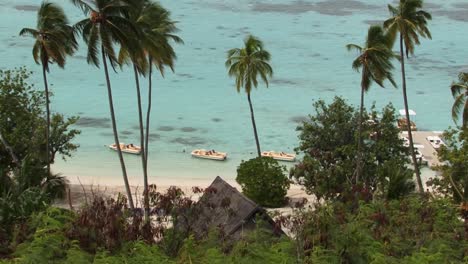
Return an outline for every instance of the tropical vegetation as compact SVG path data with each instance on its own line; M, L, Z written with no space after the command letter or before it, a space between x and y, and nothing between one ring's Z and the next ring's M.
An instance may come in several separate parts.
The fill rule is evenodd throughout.
M261 157L261 152L256 125L253 108L251 100L251 94L252 88L257 88L258 84L258 78L259 76L268 88L268 79L272 77L273 73L273 70L269 63L271 55L264 47L263 42L257 38L251 35L249 35L244 41L244 48L236 48L229 50L225 64L228 69L228 75L235 78L236 90L240 93L242 86L246 93L249 104L256 145L257 147L257 153L258 157Z
M387 30L389 35L395 40L399 36L399 43L402 83L402 88L404 104L410 151L415 171L419 191L423 193L424 189L414 147L413 136L411 132L411 125L407 92L406 74L405 67L405 56L408 57L414 54L415 46L420 44L420 37L425 38L431 38L431 34L427 26L428 22L433 17L429 13L423 10L423 0L400 0L397 6L388 5L388 8L392 17L388 19L384 22L384 26Z
M138 32L139 38L139 48L132 50L125 46L121 46L119 54L119 63L122 65L131 60L135 78L137 95L138 115L140 135L141 156L144 179L144 199L145 219L148 219L149 211L148 184L148 174L147 165L148 159L149 127L151 110L152 94L152 68L154 64L162 75L164 72L164 67L169 66L173 71L174 60L176 59L176 55L171 45L170 39L178 43L182 43L182 39L173 34L177 29L175 22L170 19L170 13L159 4L145 0L139 0L137 1L128 1L128 9L124 16L131 22ZM142 102L139 75L148 76L149 81L148 98L148 107L146 119L146 136L144 130L143 119Z
M403 144L399 136L399 129L394 125L396 121L395 109L389 104L379 113L374 110L368 112L364 111L364 119L373 121L363 123L363 131L362 135L365 139L363 160L364 168L359 185L354 181L356 160L357 144L359 129L360 110L357 110L342 98L337 97L328 106L322 99L314 103L314 113L298 127L300 143L296 150L302 157L298 164L293 167L290 174L300 185L304 186L307 192L314 195L319 200L339 200L349 196L353 197L357 194L370 200L377 196L381 197L398 198L412 192L414 185L412 181L412 171L406 167L408 150Z
M453 96L455 100L452 109L452 117L455 123L460 117L460 113L462 113L461 117L462 119L462 127L468 127L468 73L461 72L458 77L458 82L453 82L450 88Z
M356 71L361 71L361 95L358 134L358 147L357 152L359 156L357 160L355 182L359 184L362 168L362 157L363 153L362 148L363 141L362 136L362 129L364 106L364 95L370 88L373 82L377 83L379 86L384 87L384 81L389 80L393 86L396 86L392 74L393 67L391 60L395 57L391 49L391 39L385 35L384 31L381 26L371 26L368 31L366 42L364 47L354 44L349 44L345 47L349 50L355 49L359 54L357 58L353 61L352 66Z
M247 161L242 161L238 167L236 180L242 188L243 193L259 205L267 207L280 207L284 205L286 201L286 195L290 185L290 181L286 175L286 167L279 165L277 161L267 157L258 157Z
M47 128L47 117L43 110L47 101L45 93L37 90L30 83L31 73L22 68L12 70L0 71L0 205L0 255L4 254L8 244L15 235L15 226L28 220L30 215L45 208L56 198L64 196L67 183L66 178L58 174L52 174L46 169L58 155L64 158L71 157L78 146L71 141L81 132L70 127L79 119L75 117L66 118L57 112L52 115L50 129L51 133L48 142L44 132ZM44 152L46 144L50 144L50 157L45 158Z
M39 7L37 29L24 28L20 34L34 36L33 58L42 66L45 91L37 90L31 83L31 73L24 69L0 70L0 263L350 263L468 263L468 186L467 73L460 73L458 82L451 84L451 90L455 100L452 113L455 124L462 116L462 125L447 130L443 135L445 144L437 150L441 164L434 168L440 175L426 183L431 190L425 193L418 166L415 159L408 112L405 59L412 55L421 38L431 38L427 25L432 16L423 10L423 0L399 0L397 7L389 6L392 17L384 22L384 27L370 26L364 46L349 44L347 49L355 49L359 53L352 66L361 73L360 104L357 108L339 96L331 102L315 100L311 114L298 125L299 141L296 150L299 161L292 167L288 179L285 167L273 159L262 157L250 94L260 79L268 86L273 73L269 53L258 38L248 35L242 48L229 50L225 64L230 77L234 77L237 91L245 90L249 104L258 157L241 163L238 167L236 179L245 195L264 207L280 207L288 203L292 208L268 209L269 219L258 217L252 221L233 217L243 210L232 210L230 199L220 201L220 208L204 199L205 195L217 193L217 189L193 187L190 195L173 186L163 192L148 183L148 149L152 93L152 66L156 67L163 77L166 66L173 70L176 54L172 44L183 42L176 34L177 28L168 11L159 4L148 0L70 0L88 16L71 28L60 6L45 2ZM67 57L76 50L75 34L80 34L87 46L87 62L98 67L103 63L113 131L127 194L105 197L92 193L79 208L70 204L70 209L58 208L52 203L67 192L66 176L51 173L50 166L58 157L70 158L79 146L73 142L80 131L72 128L79 118L50 112L49 105L52 95L48 88L47 73L52 62L64 67ZM134 203L119 142L108 63L114 71L130 63L135 76L136 92L144 184L142 210ZM386 80L394 85L391 60L396 57L390 49L399 38L402 86L410 143L407 147L400 138L395 109L390 103L378 111L374 105L366 109L363 97L374 82L383 87ZM225 213L240 223L240 234L237 238L226 223L204 229L202 235L196 232L196 220L217 210L226 209ZM285 197L292 182L301 186L313 199L299 201ZM140 77L148 77L148 108L144 125ZM414 172L421 195L415 193ZM409 167L408 154L412 155L414 170Z
M134 205L126 168L120 144L115 115L111 84L108 69L108 60L114 70L119 64L118 58L115 51L114 43L118 44L126 50L130 52L141 51L140 43L133 41L139 37L139 33L129 19L122 15L128 11L129 6L121 1L105 0L98 0L92 3L82 0L72 0L73 4L82 9L83 13L88 17L76 23L74 27L77 32L82 35L84 41L88 47L87 56L87 62L99 68L99 53L101 53L101 61L104 66L104 71L106 82L114 140L117 150L129 204L132 209Z
M45 130L46 136L46 159L50 161L50 146L49 142L50 128L50 103L48 83L47 78L47 74L50 70L49 64L56 63L59 67L64 68L67 56L71 56L76 50L78 46L74 36L72 27L70 26L67 18L62 8L54 3L43 2L38 10L37 19L37 24L36 29L24 28L20 31L20 35L28 35L34 38L35 41L32 52L33 56L35 62L42 65L43 76L46 104L45 102L47 126ZM47 170L50 174L50 163L47 163Z

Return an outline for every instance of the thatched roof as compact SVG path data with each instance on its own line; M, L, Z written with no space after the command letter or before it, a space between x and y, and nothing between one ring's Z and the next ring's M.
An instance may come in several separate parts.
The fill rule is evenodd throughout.
M197 236L202 237L212 228L220 228L226 237L231 236L239 237L239 235L233 235L240 231L251 228L255 225L255 219L258 215L270 225L273 230L274 221L269 217L265 210L254 202L242 194L235 188L230 185L218 176L213 182L205 191L198 204L198 211L197 216L190 220L191 229Z

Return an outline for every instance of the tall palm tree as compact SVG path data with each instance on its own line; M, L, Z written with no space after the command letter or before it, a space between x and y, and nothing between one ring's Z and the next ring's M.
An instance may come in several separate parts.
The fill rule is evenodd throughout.
M257 149L258 156L261 157L261 153L252 104L250 95L253 87L258 87L258 75L264 82L268 88L268 78L272 76L273 72L272 68L269 64L270 58L270 53L263 48L263 43L257 38L251 35L249 35L244 41L244 48L235 48L228 51L227 60L225 64L228 69L228 75L235 78L237 91L240 92L241 87L244 87L250 107L251 117Z
M164 64L168 64L172 67L175 54L168 42L166 36L159 36L158 31L162 23L166 23L170 21L160 21L161 15L169 13L163 7L158 4L145 0L128 0L129 8L126 16L134 25L139 32L139 39L141 48L132 52L127 50L125 46L120 49L119 60L122 63L132 61L136 86L139 119L140 139L140 143L142 150L142 163L144 178L144 205L145 219L149 221L149 205L147 159L147 146L149 129L147 128L146 139L144 134L143 119L139 75L147 75L148 65L152 66L152 60L145 57L147 56L156 57L161 63L161 68L163 68ZM147 123L147 127L149 127L149 114L148 112ZM149 98L149 109L151 106L151 98ZM166 62L167 57L172 58ZM151 94L151 85L150 87L150 96Z
M456 123L460 116L461 111L462 113L462 127L468 127L468 73L461 72L458 76L459 82L455 83L456 82L452 83L451 87L451 91L455 101L452 108L452 117L455 123Z
M153 67L154 65L163 77L164 77L165 66L168 66L174 72L174 63L177 57L175 52L171 44L171 41L179 44L183 44L183 40L174 34L180 30L176 27L176 22L170 18L170 12L157 3L152 2L148 2L144 10L144 14L142 17L143 33L146 37L147 42L143 43L143 47L146 53L149 67L148 82L148 103L146 119L146 126L145 145L146 153L145 158L148 159L150 118L152 106L152 75Z
M32 36L35 40L32 52L35 62L42 65L43 77L45 90L46 106L46 158L47 170L50 175L50 148L49 144L50 124L50 112L49 91L47 77L49 70L49 64L56 63L60 68L64 68L66 60L66 56L72 55L76 50L78 46L73 33L73 28L68 25L68 20L62 8L55 4L44 1L39 8L37 16L37 24L35 29L29 28L24 28L20 31L19 35L23 36L27 35Z
M365 94L370 88L373 82L377 83L379 86L384 87L383 83L387 78L395 87L396 85L391 72L393 68L391 61L395 56L391 49L393 43L389 37L385 35L381 26L371 26L368 31L366 42L364 47L354 44L349 44L346 46L348 50L356 50L359 54L352 64L352 68L359 72L361 70L361 91L360 112L358 128L358 157L355 176L356 183L358 183L361 176L362 168L362 129L364 106L364 98Z
M116 145L130 208L134 210L134 205L126 170L125 164L120 146L117 127L115 117L111 85L108 72L107 59L113 68L119 65L114 49L114 43L124 47L128 50L132 52L139 49L138 41L133 41L138 38L137 33L132 23L122 15L127 11L128 5L119 0L96 0L91 3L84 0L71 0L73 4L81 8L88 17L78 22L74 27L82 35L84 42L88 45L87 62L99 68L99 60L98 56L100 48L102 62L103 62L107 88L114 140Z
M400 56L402 79L402 85L404 104L406 115L406 121L412 159L415 169L418 187L422 194L424 190L420 174L419 168L414 149L409 112L407 92L406 82L405 61L405 56L413 55L415 46L420 44L420 37L431 39L431 34L427 26L427 21L432 19L431 15L423 10L423 0L400 0L398 6L387 5L392 17L384 22L384 28L386 28L394 40L396 38L399 32Z

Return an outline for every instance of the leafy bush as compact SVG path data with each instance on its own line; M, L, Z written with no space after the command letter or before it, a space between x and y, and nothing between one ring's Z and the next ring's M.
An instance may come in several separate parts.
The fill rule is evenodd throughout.
M304 121L297 129L300 133L299 138L299 147L295 150L303 154L303 158L291 171L291 175L299 184L303 185L308 193L313 194L319 199L332 200L351 198L356 197L355 193L360 193L360 197L369 200L375 195L382 196L391 199L409 194L414 189L409 182L412 178L412 171L407 168L407 161L408 149L402 145L402 141L399 137L399 129L395 126L396 120L395 110L392 105L386 105L379 114L374 110L364 113L364 120L370 120L363 123L363 135L364 140L362 157L363 167L362 174L359 182L355 182L356 170L358 118L359 112L340 97L336 97L333 102L327 105L323 100L317 101L314 105L315 114L309 116L308 120Z
M388 201L382 200L369 203L361 202L357 208L345 203L335 201L323 204L317 204L315 210L296 214L290 223L289 230L301 230L301 232L295 232L296 243L302 245L302 251L305 255L305 263L462 263L468 254L468 242L465 238L463 224L457 216L457 208L446 199L430 199L417 196Z
M290 185L290 180L285 176L286 169L284 166L280 166L277 161L276 161L271 158L258 157L247 161L242 161L237 170L237 176L236 181L240 184L245 195L260 205L268 207L279 207L285 204L285 197Z

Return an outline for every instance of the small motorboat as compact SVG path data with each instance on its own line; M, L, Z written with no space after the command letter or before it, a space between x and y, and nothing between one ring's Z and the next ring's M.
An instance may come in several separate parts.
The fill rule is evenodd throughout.
M295 161L296 157L296 155L283 152L267 151L265 151L261 153L262 158L263 157L270 157L276 160L287 161Z
M407 128L406 109L400 109L399 112L401 117L397 120L397 124L398 128L402 131L406 131L407 129ZM415 123L416 122L414 122L410 120L410 124L412 132L413 131L417 131L417 127ZM413 110L409 109L408 111L408 115L412 117L414 119L416 115L416 112Z
M206 159L217 160L223 161L221 160L226 160L227 156L227 153L222 152L218 152L214 150L208 150L210 151L203 149L196 149L191 152L191 155L194 157Z
M437 150L443 145L445 145L445 144L440 137L436 136L429 136L426 138L433 147L433 148Z
M132 154L138 155L141 154L141 148L138 146L132 144L128 144L120 143L120 148L122 152ZM109 148L114 150L117 151L117 146L116 144L112 144L108 146L110 147Z

